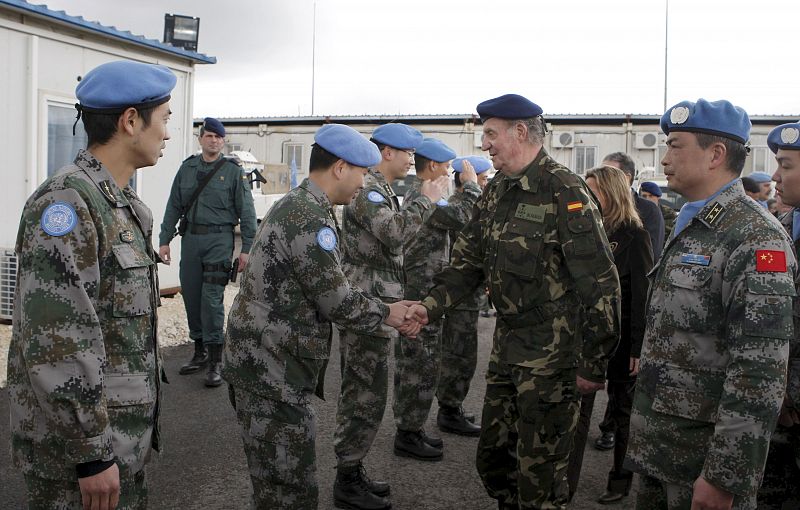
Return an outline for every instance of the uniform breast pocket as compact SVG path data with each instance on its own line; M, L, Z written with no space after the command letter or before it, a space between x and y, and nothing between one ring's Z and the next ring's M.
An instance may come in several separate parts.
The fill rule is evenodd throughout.
M220 177L225 177L223 176L215 175L204 190L202 196L205 203L212 208L221 208L225 209L230 207L232 194L231 187L227 180L220 180Z
M670 285L666 292L665 314L671 315L675 326L692 331L705 331L718 325L709 324L708 318L721 315L717 303L707 300L716 293L710 292L712 285L713 269L701 266L680 266L668 269L667 280Z
M154 263L147 255L138 252L129 244L115 245L112 249L117 262L114 275L113 302L113 317L129 317L149 314L152 312L151 293L150 267Z
M543 245L544 224L513 218L506 226L505 232L501 235L501 244L498 255L500 266L504 271L509 272L526 279L534 279L540 276L542 264L541 258Z

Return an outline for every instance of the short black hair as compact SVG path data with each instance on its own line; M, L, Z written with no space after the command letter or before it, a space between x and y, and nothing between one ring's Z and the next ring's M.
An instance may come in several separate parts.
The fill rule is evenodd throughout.
M460 172L454 172L453 177L454 175L454 178L455 184L457 188L461 188L462 184L460 176L461 175Z
M740 177L745 191L752 193L760 193L761 189L758 183L752 179L748 177Z
M309 166L309 172L320 171L326 170L335 164L340 158L315 143L312 145Z
M108 143L117 131L117 125L119 117L125 112L108 114L109 113L100 113L82 112L81 117L83 121L84 128L87 134L87 148L99 145L104 145ZM145 128L150 126L152 118L152 114L159 105L147 108L137 109L139 116L142 120Z
M720 143L724 145L726 149L726 164L735 175L740 175L744 167L749 150L746 145L730 138L705 133L695 132L695 134L698 144L702 149L706 149L715 143Z
M416 171L419 172L425 170L431 160L421 155L415 154L415 163L414 161Z
M602 161L611 161L617 163L622 171L634 178L636 177L636 169L635 164L632 158L627 154L623 152L615 152L606 156Z

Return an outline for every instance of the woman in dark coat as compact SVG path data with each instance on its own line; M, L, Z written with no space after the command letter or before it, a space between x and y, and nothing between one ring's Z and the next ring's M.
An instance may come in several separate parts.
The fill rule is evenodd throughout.
M621 500L630 490L633 474L622 466L628 443L630 418L636 378L645 327L645 310L648 286L647 274L653 266L653 254L649 236L637 213L626 177L621 170L606 165L587 171L586 183L600 202L604 225L619 274L621 287L621 340L609 363L607 371L609 408L616 435L613 467L609 474L606 492L597 500L605 504ZM580 415L575 435L568 472L568 479L571 496L576 492L595 397L594 393L582 397Z

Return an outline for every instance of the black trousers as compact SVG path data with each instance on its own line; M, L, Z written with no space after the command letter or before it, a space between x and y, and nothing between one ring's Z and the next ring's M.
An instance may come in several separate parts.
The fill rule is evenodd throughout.
M629 434L629 427L636 379L628 381L609 381L607 386L608 398L607 414L610 414L610 420L614 427L609 430L614 432L616 437L614 452L614 459L612 472L618 475L626 474L627 470L622 467L627 449ZM584 453L588 438L588 434L596 393L582 396L579 418L574 437L573 446L570 456L567 474L570 495L575 494L579 482Z

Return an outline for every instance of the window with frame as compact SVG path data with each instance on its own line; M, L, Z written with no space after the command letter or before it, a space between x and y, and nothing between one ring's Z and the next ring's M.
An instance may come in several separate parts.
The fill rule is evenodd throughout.
M47 178L57 174L59 170L73 162L78 151L87 147L88 138L81 119L75 125L75 117L76 113L73 105L52 101L47 101ZM138 169L130 179L129 184L133 189L137 191L137 183ZM73 136L73 124L76 128Z
M294 142L285 142L283 146L283 163L290 167L294 159L298 171L302 170L303 154L303 144Z
M72 130L76 114L74 106L52 102L47 102L47 178L53 176L63 167L73 162L78 150L86 148L88 137L80 120L75 127L75 135L73 136Z
M596 164L598 147L594 146L580 146L576 145L573 149L574 164L573 165L573 171L579 175L585 175L587 170L593 168Z
M750 165L750 172L762 172L770 174L774 173L775 167L771 162L774 161L774 156L767 146L753 146L749 155Z

